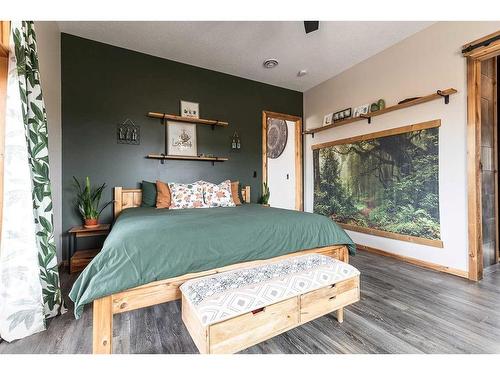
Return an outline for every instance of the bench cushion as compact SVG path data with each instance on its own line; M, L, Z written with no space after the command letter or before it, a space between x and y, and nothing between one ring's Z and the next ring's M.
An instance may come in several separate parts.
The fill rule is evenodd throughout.
M186 301L190 304L202 325L207 326L275 303L314 290L357 276L359 272L355 267L330 257L318 254L309 254L267 264L230 271L191 280L184 283L180 288Z

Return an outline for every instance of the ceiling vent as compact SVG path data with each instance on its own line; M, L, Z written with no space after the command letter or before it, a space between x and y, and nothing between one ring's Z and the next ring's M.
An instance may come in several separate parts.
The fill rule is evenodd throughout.
M277 59L267 59L263 62L263 66L268 69L274 68L275 67L279 64Z

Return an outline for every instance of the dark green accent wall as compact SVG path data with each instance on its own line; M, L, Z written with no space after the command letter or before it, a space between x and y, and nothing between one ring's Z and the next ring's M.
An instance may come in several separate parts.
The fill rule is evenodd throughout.
M153 181L157 179L170 182L190 182L200 179L217 182L227 179L240 180L243 185L251 185L253 202L258 198L262 173L261 160L261 111L266 110L302 116L303 100L302 93L172 61L85 39L63 33L61 37L62 95L63 231L82 222L74 206L73 175L82 178L89 175L93 184L106 183L108 187L102 200L112 199L112 186L137 187L142 179ZM201 118L227 120L230 125L227 129L197 126L198 152L230 157L230 161L214 164L198 161L168 161L162 166L159 161L144 158L148 153L160 153L164 151L164 129L159 120L146 117L147 111L154 111L178 114L181 99L200 103ZM141 145L125 145L116 143L116 125L129 118L141 127ZM242 144L241 152L231 153L230 142L235 129L239 133ZM101 222L112 221L112 211L110 207L102 213ZM252 177L255 170L258 177Z

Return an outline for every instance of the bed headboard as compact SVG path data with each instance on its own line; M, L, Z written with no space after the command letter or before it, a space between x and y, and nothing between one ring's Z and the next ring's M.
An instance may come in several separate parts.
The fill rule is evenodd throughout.
M135 207L140 207L142 200L142 190L136 188L132 189L119 187L114 187L114 218L116 219L120 212L125 209ZM241 186L241 192L242 196L245 203L250 203L250 186Z
M131 189L119 187L114 187L114 218L116 219L119 213L123 210L128 208L137 207L141 206L142 198L142 189Z

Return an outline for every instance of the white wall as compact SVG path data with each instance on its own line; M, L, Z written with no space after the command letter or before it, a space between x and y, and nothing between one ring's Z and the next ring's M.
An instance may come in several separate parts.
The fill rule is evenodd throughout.
M60 32L57 23L52 21L46 21L42 22L35 22L35 29L37 38L42 91L46 108L48 122L50 175L52 191L54 218L54 230L58 261L62 261L62 256L61 252L62 230L62 164L61 156L62 154L61 131L61 73Z
M460 49L463 44L496 31L500 29L500 22L439 22L311 89L304 94L304 108L305 128L320 127L324 115L330 112L367 103L383 98L389 106L404 98L429 94L439 89L454 88L459 92L451 97L449 105L444 105L442 99L373 118L370 126L365 120L316 134L314 139L308 134L305 139L305 210L313 211L313 161L310 145L441 118L439 153L441 234L444 245L443 249L415 244L353 232L348 232L356 243L466 271L468 267L467 234L466 105L466 61L461 55Z

